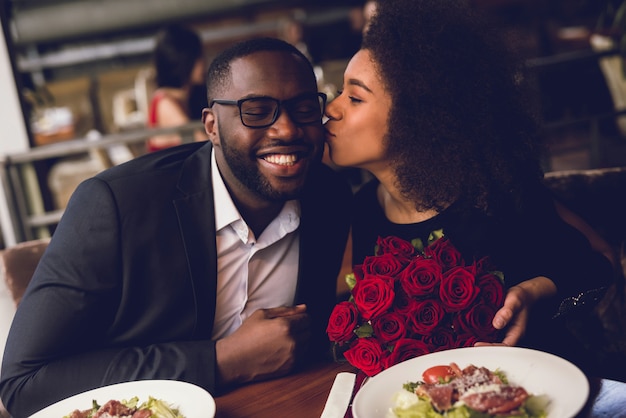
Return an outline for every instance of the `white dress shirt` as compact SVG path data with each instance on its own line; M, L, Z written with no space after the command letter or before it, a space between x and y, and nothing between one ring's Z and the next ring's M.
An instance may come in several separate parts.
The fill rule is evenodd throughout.
M212 153L212 179L215 208L217 258L217 293L216 314L212 338L216 340L231 334L241 326L242 322L258 309L282 306L293 306L297 281L299 250L299 240L300 206L297 200L287 201L279 214L257 238L240 215L227 190L216 164L214 153Z

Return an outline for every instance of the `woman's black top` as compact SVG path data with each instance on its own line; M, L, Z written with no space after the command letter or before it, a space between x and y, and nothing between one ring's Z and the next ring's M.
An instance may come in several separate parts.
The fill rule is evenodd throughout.
M563 221L556 211L550 191L542 185L538 185L527 195L523 210L495 216L489 216L477 210L461 210L454 204L433 218L415 224L395 224L387 219L376 198L377 179L366 184L356 193L353 214L353 265L362 263L366 256L373 255L377 238L392 235L410 241L419 237L425 243L431 231L442 229L444 233L467 260L489 256L497 268L504 273L505 287L510 287L523 281L539 276L549 277L558 287L557 301L570 296L575 296L586 290L608 285L613 278L613 269L607 258L592 250L589 242L583 234Z

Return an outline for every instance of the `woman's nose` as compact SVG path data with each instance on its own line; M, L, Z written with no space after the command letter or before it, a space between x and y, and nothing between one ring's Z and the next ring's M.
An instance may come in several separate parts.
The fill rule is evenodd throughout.
M330 120L334 120L338 119L339 115L337 103L337 99L334 99L326 105L324 113L324 116Z

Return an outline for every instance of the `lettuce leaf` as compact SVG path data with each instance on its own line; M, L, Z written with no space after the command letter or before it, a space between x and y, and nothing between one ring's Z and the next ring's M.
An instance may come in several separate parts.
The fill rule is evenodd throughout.
M139 409L149 409L153 414L152 418L184 418L177 408L173 407L172 405L161 400L151 397L145 402L139 406Z
M395 394L393 401L396 406L391 409L396 418L492 418L491 415L478 412L459 402L444 414L439 413L433 408L429 399L425 397L420 397L403 389L403 390ZM530 396L517 413L507 416L510 418L547 418L546 409L549 399L545 396Z

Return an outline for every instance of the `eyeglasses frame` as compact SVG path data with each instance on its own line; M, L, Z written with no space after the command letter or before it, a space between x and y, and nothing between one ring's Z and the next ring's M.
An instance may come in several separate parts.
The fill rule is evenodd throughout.
M249 97L237 100L213 99L209 103L208 108L212 108L214 104L237 106L239 110L239 114L241 122L244 126L253 129L261 129L266 128L274 124L280 115L283 104L296 101L309 94L307 93L285 100L281 100L268 96ZM251 126L245 123L244 120L241 105L247 101L253 100L257 100L259 99L270 99L276 102L277 106L273 116L271 122L260 126ZM327 102L327 95L322 92L316 92L317 97L322 99L320 113L323 116ZM299 123L294 120L290 114L292 121L298 125L306 125L314 122L303 123Z

